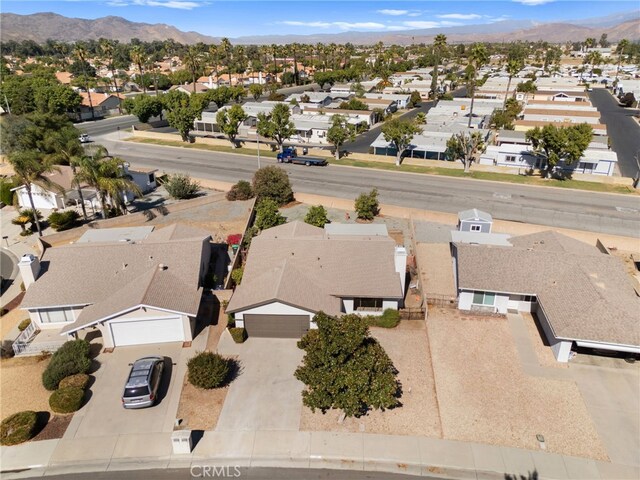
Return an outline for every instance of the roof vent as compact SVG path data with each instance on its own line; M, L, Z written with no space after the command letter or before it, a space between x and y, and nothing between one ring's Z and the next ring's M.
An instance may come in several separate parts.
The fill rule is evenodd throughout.
M166 265L161 263L161 264L158 265L158 269L161 270L165 270L169 267Z

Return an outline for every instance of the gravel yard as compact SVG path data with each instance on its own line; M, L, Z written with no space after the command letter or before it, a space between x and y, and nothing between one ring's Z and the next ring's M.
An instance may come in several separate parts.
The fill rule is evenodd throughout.
M401 407L383 412L377 410L369 412L366 416L359 418L346 418L342 424L337 422L341 412L334 410L328 411L325 415L318 411L314 414L310 409L303 407L301 416L300 431L318 431L362 432L382 434L413 435L424 435L434 437L441 437L441 431L438 404L436 398L428 343L424 321L415 321L403 321L395 329L372 328L371 333L383 346L399 372L398 377L402 385Z
M564 369L568 368L569 364L556 361L550 346L546 345L543 331L537 327L536 321L531 313L521 312L521 316L522 316L531 340L531 342L539 363L541 366Z
M42 373L48 364L50 356L45 359L35 356L6 359L0 360L0 416L3 418L23 410L44 411L51 412L48 402L51 391L47 391L42 384Z
M444 438L524 448L535 450L540 449L535 434L544 434L548 452L607 460L606 450L600 440L578 389L575 383L528 376L520 369L518 356L506 319L493 317L473 317L454 310L432 309L428 321L428 332Z

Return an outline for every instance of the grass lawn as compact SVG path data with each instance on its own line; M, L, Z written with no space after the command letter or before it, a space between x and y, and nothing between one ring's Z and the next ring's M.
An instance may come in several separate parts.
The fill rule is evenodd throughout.
M501 173L474 171L466 173L460 169L402 164L399 168L392 163L343 158L337 161L333 156L327 155L326 157L330 164L336 165L424 174L467 178L539 186L546 186L608 193L637 194L635 190L628 186L576 180L571 179L567 180L544 179L538 176L529 176ZM223 146L200 144L196 143L192 144L184 142L142 138L134 138L127 140L139 143L180 147L194 149L240 154L256 156L256 149L242 147L234 149L230 146ZM277 152L261 151L261 157L276 158Z

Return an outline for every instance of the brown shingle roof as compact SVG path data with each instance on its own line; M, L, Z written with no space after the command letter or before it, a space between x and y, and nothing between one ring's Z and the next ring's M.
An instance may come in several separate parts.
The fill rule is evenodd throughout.
M456 244L458 255L458 287L464 290L488 291L536 295L547 317L554 334L559 338L625 345L640 346L640 324L637 319L640 308L640 298L636 295L632 282L619 259L602 253L596 248L554 232L544 232L510 239L514 247L503 247Z
M236 290L230 301L227 311L231 313L274 301L279 301L315 312L321 310L334 315L340 314L341 304L340 297L402 298L400 278L394 264L395 243L391 238L378 236L326 236L322 229L306 225L301 222L292 222L265 231L253 240L243 276L243 282Z

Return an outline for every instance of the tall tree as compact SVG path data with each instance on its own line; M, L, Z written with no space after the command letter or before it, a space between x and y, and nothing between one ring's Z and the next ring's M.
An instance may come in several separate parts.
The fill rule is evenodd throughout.
M24 186L28 196L32 211L34 212L33 219L39 236L42 236L42 231L36 210L33 198L33 185L37 184L47 188L52 188L56 190L61 190L61 188L49 179L48 174L59 169L40 152L36 150L27 150L25 151L17 151L9 155L8 159L13 169L16 176Z
M102 53L103 60L105 61L107 67L110 71L114 89L114 93L118 96L119 100L118 107L120 115L122 112L122 101L119 94L118 89L117 77L114 58L115 54L115 49L114 44L112 40L104 39L100 39L100 49Z
M489 56L485 45L481 43L476 43L472 46L469 58L469 65L471 68L471 102L469 112L468 128L471 128L471 125L473 114L474 103L476 91L477 75L480 68L489 62Z
M385 121L381 128L385 141L392 143L396 151L396 166L400 165L402 160L402 156L407 147L410 145L414 135L418 134L421 130L415 123L398 118L393 118L393 119Z
M455 160L459 160L463 163L465 172L469 172L470 168L472 162L477 160L477 155L486 149L480 132L474 132L470 134L462 132L453 135L447 142L447 148L445 152L446 159Z
M512 80L514 76L522 70L524 64L519 60L514 58L508 60L506 66L506 71L508 75L508 81L505 93L503 104L503 109L505 109L507 100L509 93Z
M183 62L187 69L191 75L192 85L192 90L195 95L196 92L196 82L198 73L201 68L201 58L200 51L194 46L190 46L183 56Z
M78 42L75 46L74 51L74 55L78 60L85 70L83 73L85 89L87 93L89 105L91 112L91 116L92 120L95 120L95 115L89 84L89 77L84 66L88 64L87 59L88 55L86 47L83 43Z
M232 86L232 47L231 43L228 38L225 37L221 39L220 48L222 51L224 56L225 62L227 68L229 81L229 86Z
M433 72L433 76L431 85L431 89L433 92L435 99L436 95L436 91L438 84L438 70L442 55L445 50L447 43L447 37L443 34L437 34L434 39L433 48L435 59L435 63Z
M217 123L220 129L228 138L233 148L237 148L236 138L239 132L239 127L248 117L247 115L240 105L236 104L227 109L222 109L217 112L216 119Z
M526 132L526 139L531 142L535 153L542 157L544 164L541 170L544 177L549 176L553 173L555 168L560 162L564 162L565 166L569 166L578 161L582 156L592 139L593 135L593 128L589 125L584 123L565 127L558 127L552 124L548 124L541 128L537 127Z
M140 82L142 82L143 93L146 93L146 87L142 81L142 77L144 73L144 66L146 63L146 59L147 57L145 52L141 45L133 45L130 49L129 54L132 62L138 67L138 71L140 76Z
M336 148L334 153L336 160L340 160L340 149L343 144L348 141L355 141L356 131L355 125L349 124L347 117L340 115L334 115L332 118L332 124L327 133L327 140Z
M178 90L174 90L169 92L162 97L162 101L166 112L166 117L169 125L178 130L183 141L188 142L190 139L189 133L193 128L194 121L200 117L206 105L206 96L201 94L193 94L189 95Z
M295 126L290 118L291 113L288 105L281 103L277 103L269 114L259 113L258 116L257 130L258 134L266 138L273 139L276 143L279 149L282 153L284 141L296 134Z
M618 59L616 74L616 81L618 78L621 65L622 61L627 50L629 46L629 42L627 39L623 39L618 42L616 48L616 52Z

